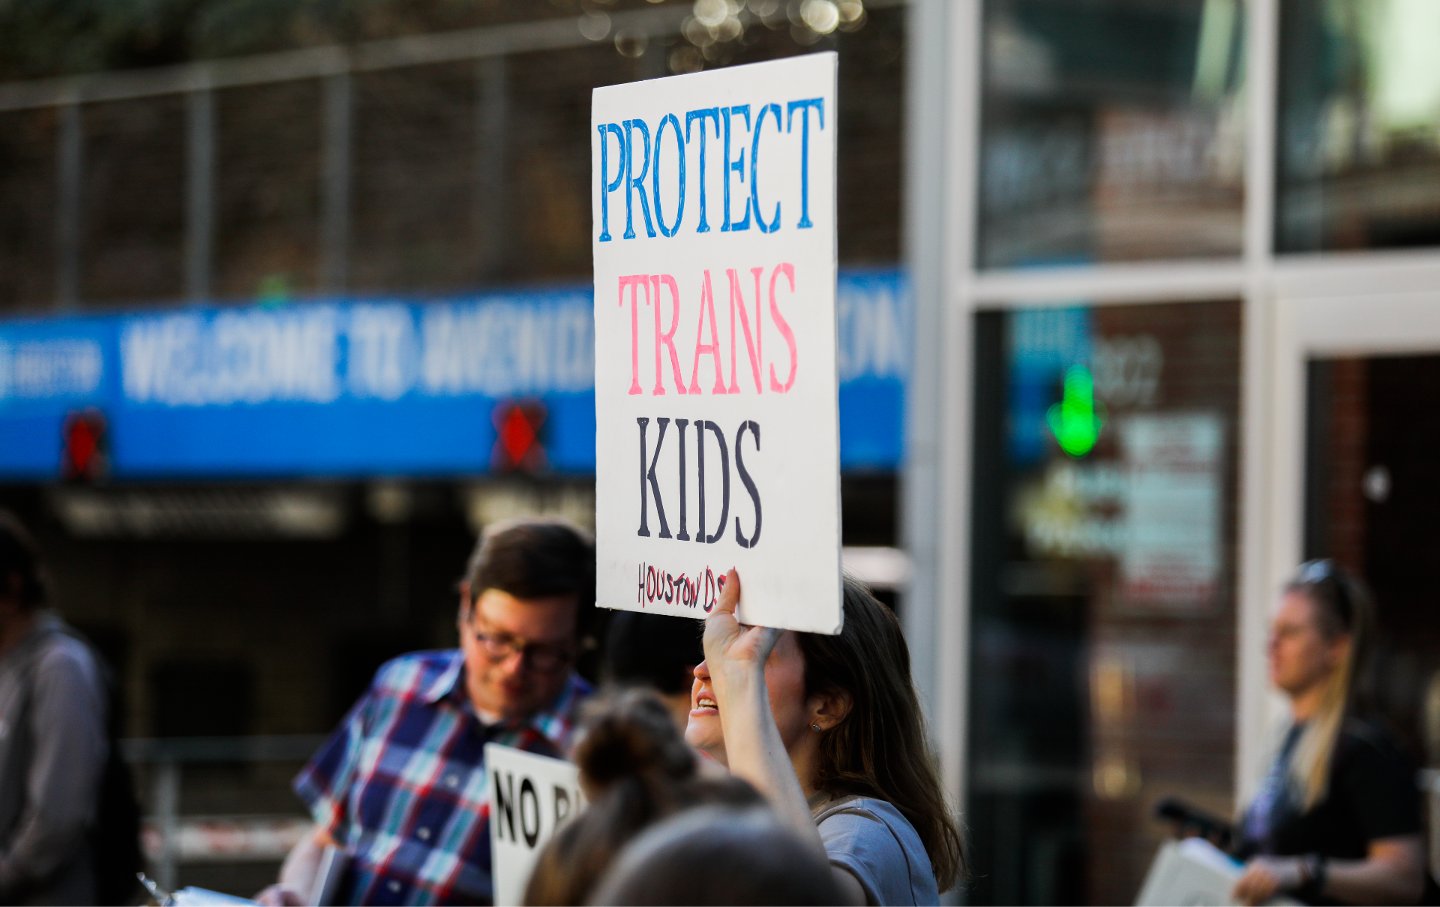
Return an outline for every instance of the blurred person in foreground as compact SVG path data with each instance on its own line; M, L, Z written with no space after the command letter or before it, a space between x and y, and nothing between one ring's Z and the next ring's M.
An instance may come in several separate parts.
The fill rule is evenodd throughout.
M1311 903L1401 904L1418 902L1424 887L1419 798L1414 769L1380 728L1355 715L1356 685L1372 643L1374 616L1371 595L1355 577L1328 560L1306 562L1285 586L1273 617L1268 647L1270 681L1288 700L1292 719L1256 796L1240 818L1236 856L1247 862L1232 894L1243 903L1257 904L1283 893Z
M765 801L751 784L717 769L703 773L699 759L686 743L661 699L649 690L631 689L594 700L585 708L582 729L573 754L588 807L560 828L539 853L522 901L529 907L552 907L587 903L597 882L628 842L659 820L704 804L763 808ZM682 618L662 618L684 626L690 622Z
M337 847L347 863L331 898L332 903L489 904L493 895L483 746L493 742L552 757L563 757L570 744L579 706L591 690L573 669L581 644L581 611L594 601L594 556L591 538L569 523L550 520L525 520L493 526L483 535L461 583L457 626L460 648L407 654L382 665L369 689L294 782L318 823L286 859L279 882L259 894L261 902L298 904L312 896L325 846Z
M650 613L617 610L611 617L602 651L600 678L602 689L625 689L638 688L651 690L665 703L679 731L685 730L690 709L690 691L694 668L703 658L699 626L689 619Z
M711 805L687 810L653 825L622 850L612 869L601 879L592 898L585 903L604 905L828 905L845 903L845 894L825 857L768 809L764 808Z
M47 605L49 593L38 550L29 534L11 514L0 510L0 904L97 904L94 834L101 779L109 748L106 728L108 703L103 670L90 649Z
M791 828L823 848L848 902L872 904L934 904L964 873L963 839L946 801L911 678L908 648L894 614L851 577L844 580L844 630L835 636L742 626L734 616L742 592L737 572L729 571L715 611L707 619L703 638L706 660L696 668L686 740L762 790Z

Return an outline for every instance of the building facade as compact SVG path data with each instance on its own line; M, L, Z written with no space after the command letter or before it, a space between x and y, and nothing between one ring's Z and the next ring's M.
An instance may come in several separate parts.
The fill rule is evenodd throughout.
M1280 583L1301 559L1329 555L1365 574L1378 593L1385 651L1375 697L1423 761L1419 700L1440 650L1422 568L1440 549L1428 508L1440 498L1429 415L1440 391L1440 75L1431 63L1440 24L1429 0L787 0L554 3L426 28L371 21L349 41L0 87L0 502L36 525L58 572L65 609L111 653L127 683L131 735L158 739L308 735L327 731L384 657L453 639L453 588L475 528L514 511L540 509L591 519L594 476L588 367L589 94L592 87L824 49L838 50L842 498L849 565L881 585L906 624L945 776L971 832L971 903L1131 902L1165 832L1151 810L1167 794L1228 815L1256 781L1281 711L1265 680L1267 615ZM247 807L277 816L295 810L283 766L221 759L195 767L172 792L190 818ZM260 857L246 870L192 863L178 880L239 891L274 870Z
M1440 132L1440 76L1432 65L1436 11L1424 2L1060 2L915 3L912 8L906 257L917 301L904 531L914 570L908 621L936 645L921 661L952 782L963 793L979 873L970 897L986 904L1132 901L1166 828L1151 815L1160 796L1175 795L1229 816L1257 784L1283 713L1265 678L1268 613L1286 576L1305 558L1332 557L1364 574L1378 593L1383 667L1369 681L1377 705L1423 763L1419 701L1435 668L1436 623L1422 570L1438 541L1424 510L1437 491L1428 430L1409 415L1440 397Z

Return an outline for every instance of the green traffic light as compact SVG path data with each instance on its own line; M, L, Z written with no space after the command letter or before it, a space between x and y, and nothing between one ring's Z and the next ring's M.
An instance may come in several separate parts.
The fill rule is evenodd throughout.
M1069 368L1065 374L1062 402L1050 406L1047 412L1047 422L1062 450L1072 457L1083 457L1093 449L1098 440L1104 421L1104 407L1095 400L1093 375L1085 366L1076 365Z

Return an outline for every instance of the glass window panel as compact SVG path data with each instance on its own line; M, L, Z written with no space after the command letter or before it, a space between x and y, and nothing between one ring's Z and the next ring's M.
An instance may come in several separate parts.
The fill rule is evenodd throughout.
M1173 794L1221 816L1231 813L1234 749L1240 303L1231 301L1031 309L981 314L977 326L976 454L968 821L978 874L972 894L975 903L1132 903L1166 830L1151 814L1157 799Z
M1277 157L1277 251L1286 252L1395 248L1440 245L1440 69L1435 62L1440 43L1440 4L1425 0L1285 0L1281 3L1279 101L1281 111Z
M989 0L985 7L977 261L986 268L1239 255L1242 248L1244 113L1241 95L1244 17L1240 0Z

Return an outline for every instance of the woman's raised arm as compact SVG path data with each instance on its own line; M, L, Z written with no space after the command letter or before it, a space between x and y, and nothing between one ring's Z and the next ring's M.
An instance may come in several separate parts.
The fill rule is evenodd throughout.
M728 571L716 608L705 622L703 642L707 665L718 700L728 764L733 773L751 783L768 798L784 822L821 847L802 785L783 743L769 701L764 669L769 656L785 630L740 625L734 614L740 598L740 582L736 570Z

